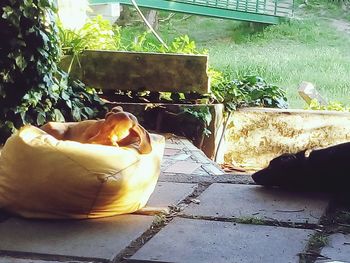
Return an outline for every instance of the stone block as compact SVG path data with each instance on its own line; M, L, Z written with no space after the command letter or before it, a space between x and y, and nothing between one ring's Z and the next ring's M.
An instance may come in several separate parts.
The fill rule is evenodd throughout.
M79 78L87 85L106 90L106 89L113 90L118 89L122 90L168 92L197 92L203 94L209 93L209 79L207 73L207 67L208 55L169 54L140 52L110 51L92 50L88 50L83 52L79 57L80 65L75 61L73 64L71 72L72 76ZM67 57L61 61L61 67L66 70L70 64L72 57Z
M295 153L307 149L323 148L332 145L350 141L350 112L344 112L308 110L254 108L246 108L235 111L230 121L225 135L226 141L225 161L246 169L259 169L267 166L270 160L284 153Z
M292 223L312 223L317 224L328 206L328 199L322 195L294 192L289 192L276 189L270 189L258 186L248 185L222 184L213 184L197 198L201 201L200 205L190 204L184 211L185 214L190 215L203 216L224 217L228 218L232 217L243 218L251 217L258 218L265 220L275 220Z
M277 263L284 262L299 262L298 254L303 251L312 232L311 230L254 225L237 224L229 222L222 222L176 218L149 241L131 257L132 262L143 262L147 261L155 262L210 263L214 262L217 263L238 262L242 263L261 262Z
M350 234L345 235L340 233L338 233L330 236L329 237L329 244L323 248L320 254L331 259L331 261L344 262L349 262L350 258Z
M81 263L83 262L75 261L54 261L48 260L50 261L44 260L35 259L23 258L17 258L5 256L0 256L0 263L66 263ZM85 261L84 263L91 263ZM92 263L94 262L90 262Z
M196 184L181 183L163 182L159 182L156 187L154 192L151 196L147 204L147 206L151 206L160 207L164 206L175 205L192 193Z
M143 234L151 225L153 217L149 216L124 215L112 217L90 220L28 220L17 218L13 218L1 223L0 224L0 250L24 252L66 256L72 256L88 258L95 258L107 260L111 260L134 240Z

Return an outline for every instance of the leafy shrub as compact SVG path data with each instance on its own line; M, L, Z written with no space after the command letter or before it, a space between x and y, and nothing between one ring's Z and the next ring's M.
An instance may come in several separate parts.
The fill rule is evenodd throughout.
M60 56L60 48L57 28L55 21L55 13L56 9L54 0L27 0L23 1L3 0L0 4L0 17L1 39L2 43L0 49L0 143L4 142L13 131L25 124L40 125L48 121L78 120L95 117L98 111L103 111L102 102L93 90L88 92L82 84L76 81L69 80L68 76L57 68L57 62Z
M83 50L87 49L108 50L116 50L120 49L120 28L117 26L112 26L110 22L102 18L102 16L98 16L88 21L80 30L65 29L60 23L58 24L61 47L65 55L76 55L80 54Z
M215 75L214 84L211 88L212 93L218 102L225 104L227 110L230 111L234 110L238 107L256 106L263 107L284 108L288 107L286 95L284 90L274 85L269 84L259 76L245 76L240 79L233 79L229 73L219 73L212 70L211 76Z
M168 47L168 49L157 40L154 40L152 34L146 31L136 37L133 41L126 44L125 42L121 45L119 50L141 52L151 52L166 53L189 54L204 54L208 52L205 50L198 50L194 41L190 39L187 35L180 36L173 39L170 43L166 43ZM123 32L124 32L122 28L120 32L121 34L121 39L124 39Z

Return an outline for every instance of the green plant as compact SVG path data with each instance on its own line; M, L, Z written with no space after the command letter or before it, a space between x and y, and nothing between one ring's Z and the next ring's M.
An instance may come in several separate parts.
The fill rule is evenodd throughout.
M170 44L168 49L167 50L164 46L160 46L158 50L160 52L167 53L171 53L190 54L200 54L207 53L207 51L206 50L200 51L197 49L195 42L188 37L188 35L184 35L174 38L174 39Z
M323 247L327 245L329 242L328 236L323 233L318 232L312 236L309 241L309 247L311 247L313 249L318 249Z
M263 225L264 224L264 220L260 218L256 217L255 217L245 216L247 217L242 217L238 218L235 220L237 223L248 224Z
M81 29L77 30L65 29L60 22L58 23L60 43L61 43L61 48L63 51L64 55L76 55L80 54L83 50L87 49L110 50L116 50L120 49L121 44L120 29L118 26L112 26L108 20L104 19L100 15L88 20L85 24Z
M186 112L192 115L196 118L200 120L204 123L204 135L209 136L211 133L209 129L208 128L212 120L212 115L211 115L209 107L205 106L201 106L199 107L194 108L192 107L186 107L184 108L184 112Z
M223 103L228 111L233 111L238 107L255 106L264 107L287 108L288 106L285 91L277 86L266 83L267 82L260 77L256 76L245 76L240 79L233 79L231 74L228 71L223 74L216 73L216 78L214 84L211 89L214 96L220 103Z
M326 104L328 105L322 105L316 100L318 99L313 99L307 107L306 109L311 110L325 110L336 111L349 112L350 110L350 106L346 105L343 103L336 101L332 101L328 103Z
M208 52L205 49L201 50L197 48L195 42L188 37L187 35L183 35L175 38L166 45L168 45L168 49L163 45L156 40L147 30L145 32L138 34L131 43L125 43L121 47L122 50L142 52L152 52L167 53L190 54L204 54ZM121 30L121 37L123 40L123 34L124 30Z
M54 0L29 0L21 1L5 0L0 2L0 22L2 43L0 53L0 143L4 142L12 132L25 124L40 125L48 121L78 120L95 117L97 113L103 111L103 103L93 90L88 91L82 84L76 81L69 80L68 75L57 68L57 62L60 56L60 50L58 32L55 21L55 14L56 8Z

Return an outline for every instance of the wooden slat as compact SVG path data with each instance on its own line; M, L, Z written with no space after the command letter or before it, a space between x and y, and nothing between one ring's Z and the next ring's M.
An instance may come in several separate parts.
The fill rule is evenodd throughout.
M207 63L208 59L207 55L194 55L172 54L124 52L116 51L85 51L79 58L81 67L74 63L71 74L80 79L87 85L97 88L106 89L115 89L137 91L145 90L150 91L175 92L195 92L204 94L209 92L209 81L207 73ZM64 64L68 65L67 60Z

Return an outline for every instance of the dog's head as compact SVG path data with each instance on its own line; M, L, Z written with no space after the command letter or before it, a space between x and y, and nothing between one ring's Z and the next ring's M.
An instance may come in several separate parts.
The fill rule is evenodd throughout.
M305 171L305 161L306 159L305 154L305 150L296 154L284 154L271 160L267 167L253 174L252 177L255 182L260 185L269 186L277 186L285 188L300 188L303 182L301 179Z
M132 114L128 112L123 111L122 107L118 106L111 109L111 111L106 114L105 119L97 135L89 140L94 143L113 145L122 146L127 146L132 144L141 154L146 154L152 151L150 136L148 132L139 124L137 118Z

